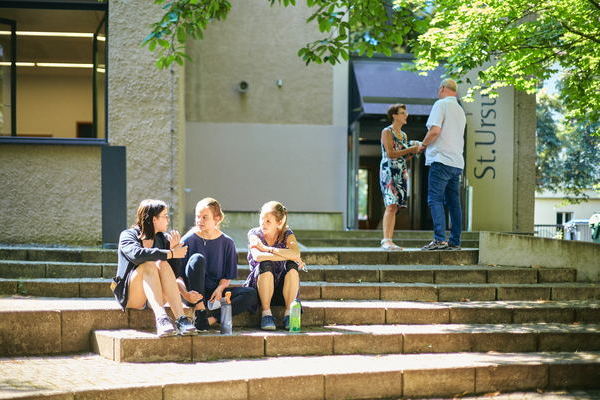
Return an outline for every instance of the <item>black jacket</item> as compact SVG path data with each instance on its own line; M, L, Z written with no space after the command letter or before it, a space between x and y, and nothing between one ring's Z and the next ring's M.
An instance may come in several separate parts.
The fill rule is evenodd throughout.
M117 276L122 278L131 272L139 265L145 262L152 261L166 260L170 249L170 244L164 233L160 232L156 234L152 248L144 248L141 240L139 237L141 231L137 228L131 228L123 231L120 235L118 250L118 263ZM168 260L172 267L177 267L173 263L175 259Z

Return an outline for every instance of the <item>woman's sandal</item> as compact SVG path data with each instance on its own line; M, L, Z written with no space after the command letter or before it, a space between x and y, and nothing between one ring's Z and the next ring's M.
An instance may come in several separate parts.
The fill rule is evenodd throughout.
M403 248L393 243L392 239L382 239L381 242L381 247L383 250L390 251L399 251L403 250Z

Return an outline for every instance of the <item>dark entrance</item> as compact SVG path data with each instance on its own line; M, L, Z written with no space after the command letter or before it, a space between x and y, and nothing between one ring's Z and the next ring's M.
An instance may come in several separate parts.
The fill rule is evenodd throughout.
M421 76L415 73L399 70L403 64L412 62L411 55L399 55L394 57L376 58L353 58L350 66L349 163L348 229L380 229L384 209L379 182L379 164L381 160L381 150L380 137L382 129L389 125L386 115L389 104L400 103L406 104L409 115L408 122L403 128L410 140L422 140L426 133L425 124L433 104L437 99L437 92L443 71L440 69L430 72L428 76ZM395 229L406 230L423 230L432 228L432 223L427 204L427 171L424 154L409 161L409 207L400 211L396 219Z

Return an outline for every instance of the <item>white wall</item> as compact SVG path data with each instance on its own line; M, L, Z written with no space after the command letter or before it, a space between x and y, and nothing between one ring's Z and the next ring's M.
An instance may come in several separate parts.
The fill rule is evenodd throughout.
M535 205L535 224L556 224L556 212L573 212L573 219L587 219L592 215L596 213L600 213L600 192L593 192L588 192L589 200L578 204L568 204L564 203L563 196L559 194L550 193L536 194Z
M246 211L256 211L267 200L281 200L290 211L344 212L346 205L346 165L347 151L346 126L298 125L216 123L188 122L186 132L186 187L192 190L186 194L186 213L192 213L195 203L203 197L210 196L219 200L225 210Z

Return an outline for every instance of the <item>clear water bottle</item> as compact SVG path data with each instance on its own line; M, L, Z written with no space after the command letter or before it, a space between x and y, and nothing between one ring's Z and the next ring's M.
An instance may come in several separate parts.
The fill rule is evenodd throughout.
M291 305L290 309L290 313L289 332L301 332L301 304L298 300L294 300Z
M221 334L230 335L232 334L232 313L231 296L231 292L226 292L225 297L221 301L221 316L220 320L221 328Z

